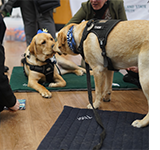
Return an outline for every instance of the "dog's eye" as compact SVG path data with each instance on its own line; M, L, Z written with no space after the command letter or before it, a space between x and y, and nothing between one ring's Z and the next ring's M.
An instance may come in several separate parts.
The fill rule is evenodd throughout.
M42 44L45 44L46 42L47 41L43 41Z
M59 50L61 47L62 46L58 46Z
M49 39L52 41L53 41L53 38Z

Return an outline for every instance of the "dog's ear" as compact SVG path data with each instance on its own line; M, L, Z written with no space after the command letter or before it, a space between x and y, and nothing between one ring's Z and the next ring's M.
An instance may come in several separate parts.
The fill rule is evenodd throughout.
M63 32L59 32L61 33L58 33L58 40L59 46L63 46L65 43L67 39L64 33Z
M34 55L35 53L35 46L36 42L35 44L35 38L33 38L29 46L29 49L30 53Z

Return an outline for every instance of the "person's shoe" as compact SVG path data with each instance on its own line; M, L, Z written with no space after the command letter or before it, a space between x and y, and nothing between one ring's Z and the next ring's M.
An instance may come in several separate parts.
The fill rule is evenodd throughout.
M128 74L127 74L123 76L123 81L126 82L134 84L139 88L141 89L141 86L139 80L135 78Z
M7 72L9 69L6 65L4 68L4 72Z

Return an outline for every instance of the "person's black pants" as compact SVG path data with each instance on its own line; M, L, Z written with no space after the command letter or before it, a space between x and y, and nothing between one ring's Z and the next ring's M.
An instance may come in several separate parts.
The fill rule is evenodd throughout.
M138 80L139 80L139 74L132 71L125 70L128 72L129 76L130 75Z

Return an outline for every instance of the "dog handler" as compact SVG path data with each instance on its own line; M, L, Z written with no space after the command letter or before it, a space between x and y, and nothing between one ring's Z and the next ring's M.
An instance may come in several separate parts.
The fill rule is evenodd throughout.
M123 21L127 20L127 19L123 3L124 3L123 0L88 0L87 2L83 2L81 5L81 7L77 12L66 25L71 24L69 23L74 23L78 24L82 22L84 20L86 21L92 19L120 19ZM126 74L123 78L123 79L125 82L129 82L135 84L140 88L140 86L138 74L138 68L134 66L132 67L127 69L128 74ZM83 59L81 62L81 66L84 67L85 67L85 62ZM137 70L134 72L132 71Z
M19 103L12 91L10 86L9 84L8 77L4 74L5 70L6 70L4 65L5 57L4 47L2 45L3 40L6 28L5 24L1 15L0 13L0 113L4 108L4 106L8 107L11 110L15 111L19 109Z
M4 73L4 63L5 59L4 52L4 48L0 43L0 113L4 108L4 106L8 107L10 110L15 111L19 109L19 105L20 105L13 92L9 84L8 78Z
M127 20L127 19L123 3L123 0L90 0L86 1L88 2L83 2L81 5L81 7L77 12L71 19L67 24L67 25L71 23L75 23L79 24L80 23L84 20L89 20L94 18L97 19L121 19L122 21Z

